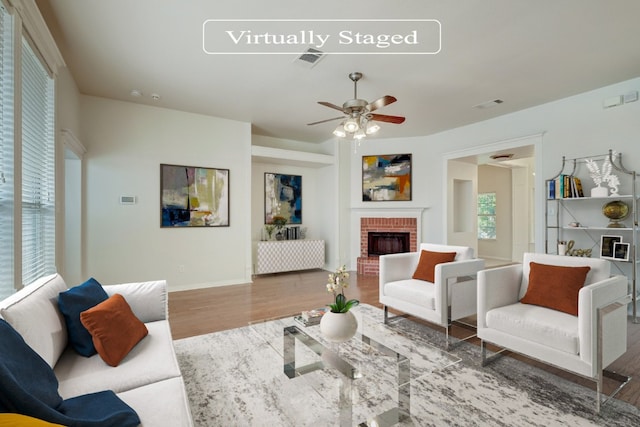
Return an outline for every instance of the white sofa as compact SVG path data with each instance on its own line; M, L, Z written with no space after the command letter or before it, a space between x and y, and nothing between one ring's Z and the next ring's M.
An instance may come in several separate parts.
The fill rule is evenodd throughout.
M52 367L59 382L58 392L64 399L104 390L113 390L117 396L136 411L141 421L141 425L147 427L176 427L193 425L185 388L174 350L168 318L167 284L165 280L104 286L105 290L109 296L117 293L123 296L138 319L145 323L148 333L116 367L108 366L97 354L88 358L79 355L69 346L65 321L58 308L58 294L68 289L62 277L56 274L40 279L0 302L0 316L9 323L40 356Z

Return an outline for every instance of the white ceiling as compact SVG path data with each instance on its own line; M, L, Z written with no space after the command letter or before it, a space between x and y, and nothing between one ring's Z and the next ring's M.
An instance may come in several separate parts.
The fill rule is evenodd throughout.
M640 1L636 0L459 0L370 0L366 2L279 0L210 1L206 0L36 0L82 93L249 122L256 134L301 141L320 142L329 139L337 121L307 127L307 123L339 116L339 112L317 104L317 100L340 105L353 96L353 85L347 75L354 70L365 74L358 86L359 98L371 101L385 95L394 95L399 101L376 112L407 117L403 125L382 123L378 138L427 135L515 111L640 76ZM294 63L295 55L208 55L202 50L203 24L206 19L438 19L442 27L442 50L436 55L328 55L312 69ZM499 98L505 102L491 109L476 109L473 105ZM137 88L145 94L142 98L131 98L130 91ZM151 93L161 94L161 100L151 100Z

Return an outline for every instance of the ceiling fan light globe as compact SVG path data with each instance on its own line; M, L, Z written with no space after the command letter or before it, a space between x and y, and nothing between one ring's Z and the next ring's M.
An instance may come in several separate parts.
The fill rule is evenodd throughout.
M359 130L361 128L360 127L356 119L352 118L350 118L345 122L344 126L344 130L349 133L353 133Z
M367 123L366 130L366 134L368 135L376 133L378 130L379 132L380 127L378 124L372 121L370 121Z
M360 129L356 132L355 133L353 138L357 140L363 139L366 135L366 133L361 129Z
M346 136L346 133L344 129L344 125L343 124L339 124L333 132L334 135L338 137L342 138Z

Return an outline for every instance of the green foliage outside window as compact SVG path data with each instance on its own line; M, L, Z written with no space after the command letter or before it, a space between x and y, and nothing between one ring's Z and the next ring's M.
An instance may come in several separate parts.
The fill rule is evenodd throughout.
M478 239L496 239L496 193L482 193L478 195Z

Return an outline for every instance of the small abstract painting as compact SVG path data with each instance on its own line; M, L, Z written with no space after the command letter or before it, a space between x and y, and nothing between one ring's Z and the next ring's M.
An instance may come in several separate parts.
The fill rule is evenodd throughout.
M264 176L265 190L265 224L274 224L274 217L281 217L285 219L287 224L302 224L302 176L273 173L266 172Z
M161 227L214 227L229 226L229 169L222 169L161 164Z
M362 165L362 201L412 201L411 184L411 154L395 154L393 155L377 155L363 156Z

